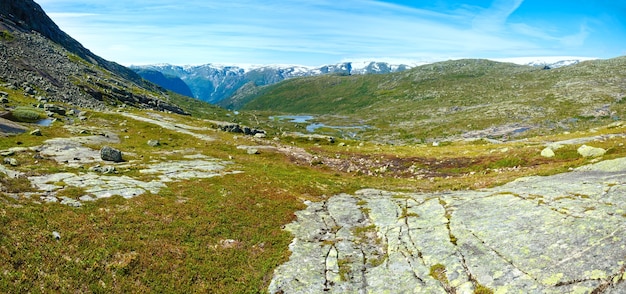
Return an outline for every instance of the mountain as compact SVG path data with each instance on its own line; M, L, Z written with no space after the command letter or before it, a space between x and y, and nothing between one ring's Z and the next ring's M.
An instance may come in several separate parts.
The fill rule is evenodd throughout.
M545 57L526 57L508 58L492 59L495 61L504 62L508 62L520 65L525 65L537 67L540 67L544 69L553 69L568 66L574 65L584 61L595 60L598 58L588 57L562 56L549 56Z
M392 64L387 62L364 61L346 62L337 64L314 67L291 65L272 65L244 67L209 64L197 66L179 66L166 64L139 66L130 66L133 70L144 78L165 88L183 95L189 96L230 109L235 109L242 105L241 93L248 93L256 91L255 87L260 87L277 83L290 78L315 76L327 74L344 75L384 74L404 71L425 63ZM591 58L571 57L542 57L538 58L523 58L501 59L500 61L551 69L575 64ZM178 82L176 87L172 88L172 77L178 77L190 88L192 95ZM155 74L155 70L169 77L167 81Z
M177 95L171 95L156 85L146 81L133 71L114 62L108 61L94 54L64 32L49 18L38 4L31 0L0 2L0 84L9 89L22 91L33 97L38 97L40 101L56 101L71 104L76 106L101 109L106 107L123 105L182 113L187 113L171 101Z
M546 70L540 67L473 59L448 61L419 66L406 71L384 75L320 76L286 80L277 84L264 87L248 87L223 102L235 106L239 109L315 115L321 117L328 115L344 116L373 128L365 132L383 134L389 138L415 140L425 138L459 136L477 136L478 132L494 128L491 133L498 133L495 128L518 130L517 134L534 129L555 130L568 130L621 118L626 109L623 82L626 77L626 56L612 59L585 61L575 65Z
M263 86L273 84L290 78L314 76L328 74L344 75L363 74L383 74L407 70L413 66L404 64L396 65L383 62L367 61L369 62L345 62L337 64L317 67L310 67L293 65L255 66L248 68L236 66L226 66L209 64L197 66L178 66L165 64L159 65L131 66L132 69L144 78L164 87L170 89L162 80L155 77L148 71L158 71L165 75L178 77L188 85L195 98L214 104L228 107L230 105L219 102L230 97L245 85ZM176 91L181 94L186 94Z
M190 89L185 82L176 76L165 74L155 70L145 69L139 69L135 71L141 76L141 77L158 85L166 89L189 97L193 97L193 94Z

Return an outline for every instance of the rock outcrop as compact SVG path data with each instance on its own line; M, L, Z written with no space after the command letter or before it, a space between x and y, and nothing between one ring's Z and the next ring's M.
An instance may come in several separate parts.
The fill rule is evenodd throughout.
M352 194L340 194L320 203L308 203L308 209L296 213L297 220L286 227L295 237L290 246L291 259L277 269L268 291L273 293L470 293L478 289L488 288L498 293L623 293L626 289L625 262L626 220L626 159L617 159L582 167L568 173L544 177L526 177L494 189L420 194L398 193L375 190L362 190Z

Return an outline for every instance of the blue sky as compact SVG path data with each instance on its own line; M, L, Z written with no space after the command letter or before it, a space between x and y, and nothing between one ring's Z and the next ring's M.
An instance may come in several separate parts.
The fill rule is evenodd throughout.
M194 65L210 63L231 64L296 64L312 66L358 60L411 61L418 63L461 58L495 58L553 56L576 56L606 58L626 55L626 0L527 0L433 1L313 0L217 0L36 0L62 29L98 55L125 65L164 63L183 65Z

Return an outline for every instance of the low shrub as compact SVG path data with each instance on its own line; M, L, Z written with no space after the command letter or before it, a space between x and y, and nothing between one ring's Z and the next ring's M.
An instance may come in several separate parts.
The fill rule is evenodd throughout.
M45 114L39 110L31 107L17 107L17 108L12 111L11 110L11 115L14 120L22 122L35 122L43 118L45 118Z

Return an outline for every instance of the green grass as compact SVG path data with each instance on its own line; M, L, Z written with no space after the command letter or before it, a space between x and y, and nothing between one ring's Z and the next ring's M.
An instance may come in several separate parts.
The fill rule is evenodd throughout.
M221 159L233 158L229 169L245 172L207 179L195 179L172 183L155 195L149 193L130 199L115 197L85 203L80 209L53 203L37 204L37 197L13 199L12 194L34 190L25 178L0 178L0 292L89 292L112 293L165 292L256 293L266 291L275 268L289 258L288 246L293 237L281 228L295 219L294 212L304 208L303 200L319 201L339 193L351 193L363 188L418 192L475 189L499 185L523 176L555 174L591 162L576 154L577 144L555 150L556 157L548 159L540 156L544 143L581 137L623 133L623 128L599 128L593 132L553 132L548 136L530 137L527 141L492 144L484 140L471 142L447 141L437 147L419 142L444 133L451 134L464 130L469 115L480 115L486 110L480 107L463 114L439 117L435 115L440 107L477 106L490 102L489 94L514 95L515 91L488 81L497 70L511 70L513 84L518 79L537 90L560 78L552 75L585 75L591 72L587 65L549 73L481 61L470 68L457 62L445 63L396 75L384 83L375 76L332 76L295 81L290 91L308 95L306 83L316 83L327 88L309 95L330 101L332 105L317 105L316 111L337 110L344 115L327 115L316 118L330 125L362 123L375 124L380 129L363 131L376 139L396 132L408 140L402 145L343 139L343 146L282 138L281 143L301 148L314 155L357 163L362 159L392 163L404 169L413 167L429 171L423 178L409 177L391 170L372 176L349 172L322 164L301 163L283 154L269 151L250 156L235 146L265 144L254 139L211 130L196 130L216 140L206 141L113 113L91 111L87 122L74 121L74 127L90 130L116 130L121 142L111 145L123 151L133 166L118 170L118 176L129 176L143 180L153 180L154 176L140 174L138 169L154 160L181 160L185 154L201 154ZM269 120L270 112L243 112L238 115L201 103L172 95L168 98L192 110L192 117L127 108L140 116L159 115L176 123L204 128L208 123L203 118L232 121L269 130L270 136L301 129L288 122ZM21 164L14 169L32 176L60 172L84 172L89 166L70 168L48 159L35 160L35 151L30 150L13 155ZM56 124L43 129L41 137L23 134L0 139L0 150L18 146L34 147L51 138L79 136ZM609 150L603 160L626 156L625 140L618 136L592 144ZM431 276L450 288L443 264L431 266ZM496 113L483 115L484 121L471 121L474 129L500 123ZM12 107L33 104L31 98L20 96L19 91L10 91ZM379 240L365 240L376 227L372 225L354 229L363 242L383 242ZM475 79L495 88L480 95L461 94L465 90L482 91ZM77 198L86 192L79 188L65 188L59 195ZM556 114L575 117L575 110L555 108ZM367 261L373 266L383 264L385 255ZM400 106L395 113L381 112L381 106L390 107ZM162 145L156 148L146 145L147 140L159 140ZM529 101L516 101L513 105L524 110ZM489 289L476 284L476 293L489 293ZM562 105L575 108L578 103L566 99ZM420 217L404 208L402 217ZM601 123L592 119L579 122L585 126ZM52 231L61 233L61 240L53 240ZM443 93L427 86L448 87ZM342 268L345 279L349 273L346 262ZM450 242L456 242L456 237L450 233ZM555 90L553 99L559 99L559 92ZM391 98L370 104L381 97ZM514 107L504 102L498 106ZM355 103L341 106L347 100ZM418 144L407 144L415 138ZM234 240L230 247L225 240ZM620 59L611 62L622 65ZM365 200L356 204L364 207Z
M37 292L41 289L62 292L74 291L95 292L181 292L253 293L265 291L276 267L288 259L288 245L293 237L280 228L294 219L294 212L304 207L302 200L320 200L341 192L350 193L362 188L377 188L398 191L430 191L487 187L506 182L524 175L559 172L589 161L568 155L572 146L559 149L568 154L562 158L544 159L538 155L542 146L533 147L533 141L497 145L472 142L452 142L444 147L383 145L348 141L350 146L321 145L305 142L296 144L319 156L349 158L354 155L394 159L419 159L431 165L422 165L447 176L419 179L373 177L347 173L322 165L298 165L282 154L267 151L257 155L249 155L234 147L255 143L251 138L237 138L232 134L202 130L216 139L206 142L113 113L92 112L88 120L77 125L82 128L129 129L120 133L121 142L113 147L136 154L131 158L138 167L152 160L182 159L177 149L219 158L234 157L235 163L231 168L245 172L241 174L171 183L157 195L145 194L128 200L117 197L84 203L82 209L55 204L34 204L31 199L16 200L3 194L24 192L30 189L27 180L0 178L0 183L7 187L0 196L0 268L5 269L0 280L0 289L9 292ZM66 129L58 127L47 128L42 137L19 135L0 140L0 149L16 146L34 146L49 138L57 136L71 136ZM36 163L31 152L16 154L23 163L16 169L36 175L69 169L48 160ZM624 139L614 138L597 145L609 149L606 158L625 156ZM194 126L202 126L204 121L197 118L158 113L166 118ZM81 196L85 191L76 188L63 190L60 194L74 198ZM433 267L432 275L445 284L444 268ZM365 238L374 226L367 226L355 230L356 234ZM596 134L619 133L621 128L598 129ZM156 149L145 144L150 139L157 139L164 143ZM137 169L119 170L120 175L139 176ZM542 140L564 139L585 135L574 133ZM385 256L368 260L373 266L384 262ZM52 231L61 232L61 241L52 239ZM234 246L224 246L224 240L234 240ZM407 217L419 217L407 211L402 212ZM483 172L496 168L501 172Z
M5 41L10 41L14 40L15 37L14 36L11 32L4 30L2 31L0 31L0 40Z
M31 107L25 107L21 106L23 107L18 107L12 111L11 110L11 115L16 121L25 122L35 122L41 119L46 117L45 114L42 110Z

